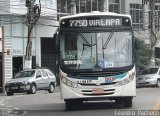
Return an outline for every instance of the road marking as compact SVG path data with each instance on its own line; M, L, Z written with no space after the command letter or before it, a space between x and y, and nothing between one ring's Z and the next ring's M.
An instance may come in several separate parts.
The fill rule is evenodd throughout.
M160 110L160 98L159 98L156 103L152 109L153 110Z

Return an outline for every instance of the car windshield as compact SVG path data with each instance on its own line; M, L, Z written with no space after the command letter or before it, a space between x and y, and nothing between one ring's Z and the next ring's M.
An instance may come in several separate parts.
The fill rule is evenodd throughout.
M159 68L147 68L149 69L145 69L141 74L142 75L151 74L153 74L157 73L158 69Z
M65 32L61 32L60 37L60 59L61 65L63 68L74 69L92 69L96 67L94 66L97 66L101 68L115 68L128 66L132 65L132 32L127 30L117 31L113 31L113 30L109 32L82 32L74 31L70 32L70 31Z
M31 70L33 71L23 71L16 74L15 78L20 78L29 77L33 77L35 74L35 70Z

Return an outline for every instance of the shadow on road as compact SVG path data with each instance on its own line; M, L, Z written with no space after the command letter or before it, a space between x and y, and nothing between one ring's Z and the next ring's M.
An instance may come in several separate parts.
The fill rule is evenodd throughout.
M86 102L82 104L82 106L81 110L95 109L118 109L123 108L123 105L119 104L115 104L115 102L112 102L104 101L102 102Z
M116 109L119 109L123 107L121 105L117 105L113 102L111 102L105 101L107 102L102 101L104 102L84 102L81 107L81 108L76 110L68 111L65 109L65 104L63 103L58 103L47 105L46 106L46 107L50 107L52 109L44 110L45 109L41 110L29 110L27 116L43 116L47 114L47 116L53 116L53 114L59 116L81 116L86 115L93 116L110 116L108 115L112 116L115 112ZM44 105L41 107L45 107ZM107 112L107 115L106 114Z
M115 109L119 109L123 108L123 105L119 104L115 104L115 102L104 101L102 102L85 102L82 104L81 105L78 109L72 110L74 111L93 110L97 110L108 109L112 109L110 110ZM37 105L35 105L29 106L22 110L37 111L50 111L55 112L60 111L64 112L62 111L66 111L68 112L65 108L65 103L52 103L48 104L42 104L37 107ZM30 109L31 108L33 109Z

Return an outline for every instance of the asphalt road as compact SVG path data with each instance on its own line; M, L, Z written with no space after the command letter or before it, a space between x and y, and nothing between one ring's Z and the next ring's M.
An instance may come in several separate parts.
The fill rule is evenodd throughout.
M49 93L46 91L39 91L35 94L29 94L29 95L24 93L22 94L16 94L13 96L0 96L0 108L1 112L0 114L9 114L6 116L23 116L21 115L28 116L87 116L121 116L121 113L131 113L130 116L134 115L135 116L144 114L143 110L160 110L160 88L138 88L137 91L137 95L133 100L133 104L132 108L122 108L121 106L117 106L114 102L109 101L89 102L85 102L83 105L81 110L73 111L66 111L64 101L60 99L60 94L58 89L55 93ZM125 116L127 115L122 115Z

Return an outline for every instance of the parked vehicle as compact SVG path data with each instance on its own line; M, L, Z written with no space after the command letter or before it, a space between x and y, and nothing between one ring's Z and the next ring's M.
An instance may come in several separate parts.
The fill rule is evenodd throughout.
M8 96L11 95L13 95L15 93L27 92L29 94L35 94L37 90L48 90L49 93L53 93L55 89L56 85L57 81L56 83L56 78L55 76L50 70L46 69L30 69L32 70L28 70L22 71L16 74L16 76L10 80L10 81L5 84L5 89Z
M152 68L148 68L143 71L142 72L141 74L137 76L137 87L148 86L153 86L160 87L160 68L158 67L150 67Z

